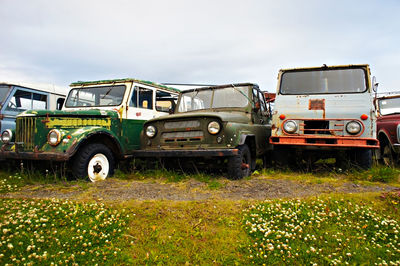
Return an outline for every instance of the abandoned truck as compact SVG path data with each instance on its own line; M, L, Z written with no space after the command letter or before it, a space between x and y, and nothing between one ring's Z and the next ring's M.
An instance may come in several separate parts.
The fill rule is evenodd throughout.
M132 156L132 152L140 147L139 137L145 121L151 118L169 114L174 109L179 93L177 89L150 82L134 79L119 79L115 80L80 82L72 83L70 91L62 111L34 110L27 110L16 117L16 129L2 132L2 146L0 152L0 158L35 160L66 161L70 163L73 174L77 177L88 177L92 182L102 180L113 173L116 161Z
M0 133L7 129L14 129L16 116L20 113L26 110L35 109L61 110L66 96L63 88L59 88L51 85L39 84L41 85L0 82Z
M324 66L320 67L288 69L280 70L278 77L278 84L270 143L274 145L274 159L278 165L291 164L295 163L293 155L302 154L301 158L310 163L314 162L321 158L336 158L336 162L340 167L352 163L364 168L372 167L372 149L380 148L376 135L376 116L373 101L373 92L376 88L375 84L371 84L369 65Z
M380 159L382 163L388 166L393 166L399 162L400 146L400 94L396 92L396 95L387 95L377 98L377 107L378 111L377 126L377 131L378 137L380 144Z
M266 141L269 137L271 128L270 119L270 113L265 101L264 95L256 84L245 83L200 88L183 91L179 98L175 113L168 116L152 119L145 123L141 137L141 150L135 152L135 156L142 157L162 157L177 158L200 157L227 164L229 178L238 179L250 175L255 168L256 157L265 156L271 145Z

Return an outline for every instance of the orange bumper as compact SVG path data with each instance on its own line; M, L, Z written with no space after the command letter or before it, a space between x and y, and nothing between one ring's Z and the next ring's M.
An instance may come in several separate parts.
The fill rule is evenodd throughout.
M377 139L369 138L361 138L341 137L305 136L270 136L269 142L274 145L294 145L305 146L328 147L347 147L370 148L379 148L379 142Z

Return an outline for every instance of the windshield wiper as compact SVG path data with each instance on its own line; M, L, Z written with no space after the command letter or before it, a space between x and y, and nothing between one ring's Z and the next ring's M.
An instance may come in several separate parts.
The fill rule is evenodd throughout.
M101 99L103 99L110 93L113 88L114 87L110 87L110 88Z

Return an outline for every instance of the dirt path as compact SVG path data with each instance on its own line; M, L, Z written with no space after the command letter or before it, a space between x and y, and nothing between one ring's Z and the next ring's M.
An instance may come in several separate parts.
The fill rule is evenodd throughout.
M89 199L119 202L129 200L159 200L192 201L219 199L242 200L261 200L275 198L283 198L304 197L326 193L355 193L389 191L399 189L396 187L382 184L372 185L361 185L349 182L335 184L329 183L313 184L304 182L281 179L270 179L263 177L254 177L249 180L232 181L228 180L221 180L222 187L217 189L210 189L208 184L192 179L187 181L175 183L163 183L158 180L135 181L131 180L123 180L112 178L102 182L96 183L74 183L34 185L24 186L19 191L0 195L3 198L51 198L74 199Z

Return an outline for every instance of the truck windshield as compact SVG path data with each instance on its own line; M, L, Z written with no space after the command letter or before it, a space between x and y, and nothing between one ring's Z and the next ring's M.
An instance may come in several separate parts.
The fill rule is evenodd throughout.
M69 94L65 106L68 107L87 107L110 106L117 106L121 104L126 88L125 85L117 85L115 86L88 87L78 88L72 89Z
M241 87L231 87L219 88L203 90L196 90L182 93L178 108L178 112L184 112L207 109L214 108L233 108L237 107L242 108L247 106L249 102L248 93L248 86L243 86Z
M385 115L389 114L400 113L400 97L396 97L398 98L392 98L380 99L379 102L379 110L381 115Z
M280 89L280 94L289 94L293 95L304 94L319 94L342 93L361 93L366 91L367 89L365 74L364 70L360 68L351 68L347 69L338 69L316 70L302 70L290 71L283 73L281 80Z
M10 87L7 85L0 85L0 105L2 105L9 91Z

